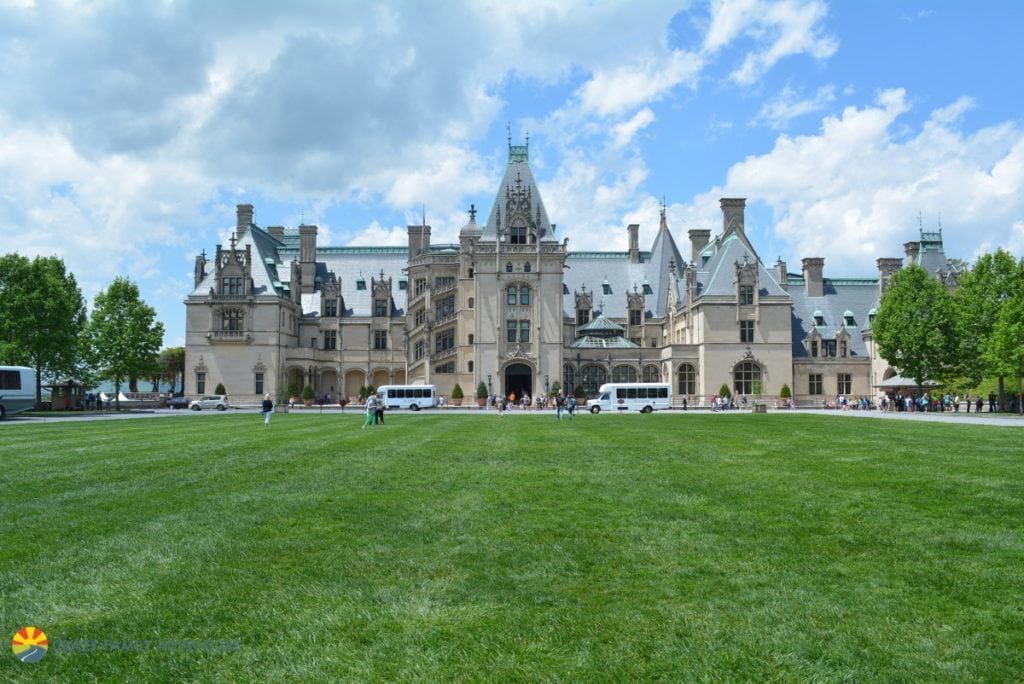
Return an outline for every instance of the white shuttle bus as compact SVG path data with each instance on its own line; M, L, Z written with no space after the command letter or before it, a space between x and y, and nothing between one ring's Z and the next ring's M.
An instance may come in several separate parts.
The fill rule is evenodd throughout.
M0 366L0 419L15 414L32 409L35 404L35 390L36 378L34 369L26 367L12 366Z
M602 411L639 411L643 413L649 413L655 410L664 410L671 407L671 392L670 385L666 383L609 383L600 386L598 397L587 402L587 407L591 413L596 414Z
M415 411L425 408L431 408L435 406L436 398L436 389L434 385L385 385L378 388L377 393L385 409L408 409Z

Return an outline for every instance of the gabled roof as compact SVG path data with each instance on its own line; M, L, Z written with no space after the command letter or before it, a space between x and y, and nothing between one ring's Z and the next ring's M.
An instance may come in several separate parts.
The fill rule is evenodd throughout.
M528 145L513 145L509 144L509 161L501 183L499 187L486 224L481 235L481 240L494 240L497 233L497 225L499 213L503 227L506 226L510 211L508 204L509 195L520 193L524 196L529 195L531 225L539 223L539 232L541 241L555 241L556 239L539 191L528 162Z
M697 280L700 285L700 296L728 296L736 293L736 263L756 263L758 271L757 277L760 296L769 296L788 297L787 292L777 282L769 270L764 267L755 251L742 233L730 231L725 237L711 243L701 252L710 256L704 265L698 264Z
M803 280L794 277L788 281L789 293L792 299L792 353L795 358L809 356L802 340L813 330L817 330L823 339L834 339L839 331L844 328L850 337L850 355L856 357L867 357L867 350L862 331L869 328L869 312L878 305L878 283L876 279L824 279L824 297L808 297ZM844 318L847 311L853 314L854 326L847 326ZM814 314L819 312L824 320L824 325L815 327Z

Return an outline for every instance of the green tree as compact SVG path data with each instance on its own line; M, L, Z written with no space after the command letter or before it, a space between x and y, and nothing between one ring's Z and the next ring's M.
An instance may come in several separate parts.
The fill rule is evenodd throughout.
M164 331L163 324L156 320L156 311L140 299L138 287L129 280L118 277L106 290L96 296L88 327L90 356L99 374L115 384L115 397L119 396L121 385L130 377L147 377L157 361ZM117 400L117 410L121 409Z
M476 391L476 399L484 399L488 396L486 384L482 381L478 383Z
M783 399L788 399L792 397L792 393L790 387L785 383L780 387L779 397Z
M185 368L185 347L169 347L164 349L160 352L161 380L170 384L172 394L176 392L178 378L182 378L182 389L183 387L183 379Z
M727 398L731 397L731 392L727 384L723 383L720 387L718 392L718 396Z
M1024 278L1021 274L1021 267L1009 252L1000 249L993 253L982 255L970 270L962 274L954 298L958 338L956 350L956 362L958 373L974 385L979 384L983 377L998 377L1000 400L1004 395L1004 373L1000 370L1001 364L996 361L996 356L987 352L992 341L994 328L1005 303L1024 286Z
M464 393L460 385L461 384L456 383L452 391L451 395L452 399L464 399Z
M556 380L556 381L552 382L550 386L550 391L551 395L557 395L562 390L560 382Z
M31 366L36 372L36 403L41 403L41 388L44 380L53 380L62 375L74 375L80 364L82 353L82 334L86 323L85 302L73 274L66 271L63 261L56 257L38 257L32 260L18 254L8 254L0 258L0 363Z
M880 355L908 377L913 378L920 390L925 380L934 380L955 375L957 338L953 301L949 290L920 267L913 264L895 273L882 299L872 327Z
M214 394L221 395L226 395L227 391L223 383L218 383L215 388Z
M985 346L984 361L1000 378L1016 375L1018 380L1018 407L1022 415L1024 415L1024 358L1024 289L1019 289L1003 303L989 339ZM1020 269L1024 278L1024 259Z

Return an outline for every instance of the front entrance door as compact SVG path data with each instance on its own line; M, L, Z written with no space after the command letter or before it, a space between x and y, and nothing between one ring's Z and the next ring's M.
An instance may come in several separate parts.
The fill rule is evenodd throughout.
M525 394L533 397L533 391L532 384L533 376L531 368L524 364L510 364L505 371L505 397L508 398L509 394L514 393L517 400Z

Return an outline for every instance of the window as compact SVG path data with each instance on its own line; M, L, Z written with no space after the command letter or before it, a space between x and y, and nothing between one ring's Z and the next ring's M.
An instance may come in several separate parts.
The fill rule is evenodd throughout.
M590 320L590 309L577 309L577 325L579 326L587 324Z
M467 302L469 310L474 308L475 301L473 297L469 297Z
M530 305L530 288L526 286L522 286L519 291L519 305Z
M808 374L808 393L811 395L823 395L823 383L821 374Z
M422 359L425 354L425 344L424 340L418 340L414 346L414 358L417 360Z
M455 298L453 294L439 301L435 310L435 321L440 321L455 314Z
M854 327L856 325L855 320L853 314L847 313L844 317L845 325L850 327Z
M637 346L641 346L642 341L640 337L630 337L629 340L631 343Z
M693 366L689 364L682 364L678 369L677 373L678 377L678 390L679 394L688 395L692 395L696 394L696 372Z
M530 320L519 320L519 342L530 342Z
M745 361L737 365L734 369L734 391L738 394L755 394L755 383L758 390L756 393L760 394L761 376L761 369L755 362Z
M435 286L437 290L443 289L447 287L454 286L456 282L456 278L453 276L440 276L435 278Z
M468 344L473 346L474 342L474 333L473 335L472 333L468 335Z
M223 277L222 280L221 294L230 295L240 295L244 294L243 285L243 278L239 276Z
M472 361L468 361L468 372L472 373L474 370L474 362Z
M580 382L587 396L596 396L601 385L607 383L607 373L604 367L592 364L583 366L580 373L581 378Z
M419 326L423 324L425 320L425 309L420 308L416 311L414 315L414 325Z
M825 324L824 317L820 312L816 312L814 315L815 326L824 326Z
M648 282L644 282L643 285L643 290L642 290L644 295L652 295L653 291L651 286Z
M329 298L324 300L324 317L337 317L337 300L334 298Z
M511 262L507 262L505 267L505 271L508 273L512 273L513 271L513 267Z
M837 375L837 394L850 394L852 391L852 375L841 373Z
M752 305L754 302L754 289L752 285L739 285L739 304L744 305Z
M642 378L642 382L649 383L660 382L660 369L654 365L647 365L643 367Z
M455 333L453 327L446 330L435 335L435 352L441 352L453 348L455 343Z
M468 270L468 278L473 278L474 276L474 268L472 267L471 266Z
M528 273L531 272L531 266L530 262L524 262L523 269L523 271Z
M848 344L846 340L839 340L839 355L842 357L846 357L848 354Z
M318 338L314 336L314 337L310 338L310 348L313 349L317 349L318 346L317 341L318 343Z
M575 386L575 376L576 376L574 367L570 364L565 364L563 367L563 390L567 395L573 393Z
M754 340L754 321L740 321L739 325L740 327L740 343L752 343Z
M637 382L637 373L636 368L623 364L614 367L612 373L612 382L618 383L627 382Z
M0 371L0 390L18 390L22 389L20 371Z
M243 330L243 312L238 309L227 309L222 312L222 330L227 331L239 331Z
M511 226L509 232L509 240L510 244L527 244L527 231L525 226Z
M612 290L610 285L606 281L602 286L603 290L603 294L608 295L612 294Z
M399 280L399 289L403 291L407 290L408 288L408 281L404 279L400 279L402 280Z
M426 278L419 278L415 280L414 289L414 296L418 296L423 293L426 289Z
M257 395L264 395L264 373L260 372L256 372L254 376L254 393Z
M822 342L823 346L822 350L825 357L835 357L837 350L836 340L832 339L833 340L823 340Z
M450 374L455 372L455 364L453 360L435 367L435 372L439 374Z
M636 326L641 325L641 316L642 312L638 309L630 309L628 313L628 320L630 326Z
M516 341L518 326L517 321L513 320L507 320L507 342L512 343Z
M386 299L374 299L374 317L387 317L389 314L389 301Z
M205 394L206 372L196 372L196 390L199 395Z
M387 331L377 330L379 331L374 331L374 350L387 350L387 338L388 334Z
M650 339L649 337L650 346L651 348L655 348L657 346L657 342L656 338L652 337Z
M324 338L324 350L333 350L337 349L337 331L333 330L327 330L323 332Z
M507 289L507 303L510 305L515 305L517 302L517 288L514 286L512 286Z
M813 357L819 357L819 344L817 340L812 340L810 344L810 355Z
M364 279L360 278L356 281L357 290L365 290L366 288L366 283Z

